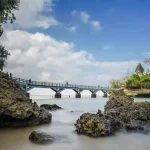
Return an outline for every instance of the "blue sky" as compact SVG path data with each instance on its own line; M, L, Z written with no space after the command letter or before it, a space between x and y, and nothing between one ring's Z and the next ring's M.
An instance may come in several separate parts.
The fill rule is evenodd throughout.
M150 0L74 0L21 0L19 11L15 12L16 17L17 19L13 25L12 24L7 27L3 36L2 41L11 54L8 60L8 66L5 71L12 72L15 76L28 79L29 78L33 78L34 80L50 82L59 82L63 83L67 82L75 84L94 85L109 85L113 79L123 79L127 74L129 69L130 74L134 73L136 67L139 62L143 62L144 59L149 57L150 51L150 8L149 10ZM145 69L149 67L144 65Z
M143 60L146 56L145 53L149 52L150 46L149 42L150 36L150 11L149 7L150 5L150 1L148 0L143 1L139 0L94 0L90 1L84 0L78 0L74 1L66 0L54 0L53 14L57 20L59 20L61 26L56 26L43 31L44 32L51 35L57 39L62 40L62 39L69 42L73 40L76 46L75 49L85 49L93 54L97 60L102 61L118 61L135 60L139 59ZM89 20L89 23L85 24L81 21L78 15L73 16L71 13L74 9L79 12L84 11L91 16ZM93 20L101 21L100 22L102 30L96 31L92 30L90 23ZM66 32L63 26L70 26L77 26L76 32L72 33L73 32Z

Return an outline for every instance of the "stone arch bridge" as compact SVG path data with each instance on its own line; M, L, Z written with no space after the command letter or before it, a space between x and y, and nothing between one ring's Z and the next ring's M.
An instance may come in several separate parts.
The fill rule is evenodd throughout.
M81 93L83 90L87 90L91 91L92 95L91 93L91 98L95 98L97 97L96 93L99 91L102 91L104 93L103 97L107 97L108 92L111 91L117 90L118 89L113 89L108 87L94 86L79 85L73 84L67 84L69 83L64 84L60 83L44 82L32 81L19 78L13 77L11 78L14 80L27 92L32 89L35 88L49 88L56 92L55 97L56 98L61 98L61 92L65 89L71 89L75 91L76 92L76 96L74 97L79 98L81 98Z

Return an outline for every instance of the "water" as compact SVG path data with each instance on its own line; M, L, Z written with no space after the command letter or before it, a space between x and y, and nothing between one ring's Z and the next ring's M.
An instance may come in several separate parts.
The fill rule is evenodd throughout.
M150 146L149 138L150 140L150 134L134 133L119 132L112 136L104 138L91 138L84 136L80 136L75 133L75 129L74 124L81 114L85 112L91 112L95 113L99 109L104 110L104 106L107 100L106 98L89 99L88 98L84 99L62 99L52 100L54 99L48 100L35 100L39 105L48 103L51 104L57 104L65 109L51 112L53 117L51 124L42 125L34 127L23 128L5 129L0 129L0 150L51 150L49 149L58 150L84 150L82 149L89 150L114 150L112 149L119 150L149 150ZM28 138L30 134L34 130L42 131L52 135L57 139L52 143L44 145L35 144L29 141ZM134 101L150 101L149 99L137 99Z

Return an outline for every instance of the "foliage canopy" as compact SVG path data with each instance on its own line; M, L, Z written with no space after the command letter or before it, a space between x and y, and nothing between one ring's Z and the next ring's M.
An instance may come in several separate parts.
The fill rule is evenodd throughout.
M16 18L14 14L14 10L18 10L19 6L20 0L0 0L0 37L2 36L3 32L2 24L8 22L6 21L10 21L10 23L13 23L14 20L16 20ZM3 70L3 67L5 67L7 63L6 61L9 54L10 56L10 54L5 48L5 47L0 44L0 70Z
M133 89L146 88L150 88L150 75L145 74L141 76L136 75L138 74L133 74L132 76L125 81L125 87L128 89Z
M2 24L8 21L9 20L12 24L14 19L15 21L16 19L16 18L13 12L14 10L18 10L19 8L19 6L20 0L0 0L0 24Z

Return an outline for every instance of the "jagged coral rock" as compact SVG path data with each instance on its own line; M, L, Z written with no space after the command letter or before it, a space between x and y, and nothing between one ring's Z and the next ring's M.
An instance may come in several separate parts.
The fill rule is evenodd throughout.
M43 108L40 108L36 103L32 103L30 99L27 97L25 92L17 83L17 82L11 79L10 79L8 75L4 73L0 73L0 127L4 127L6 126L11 127L23 126L34 125L51 122L51 114Z

